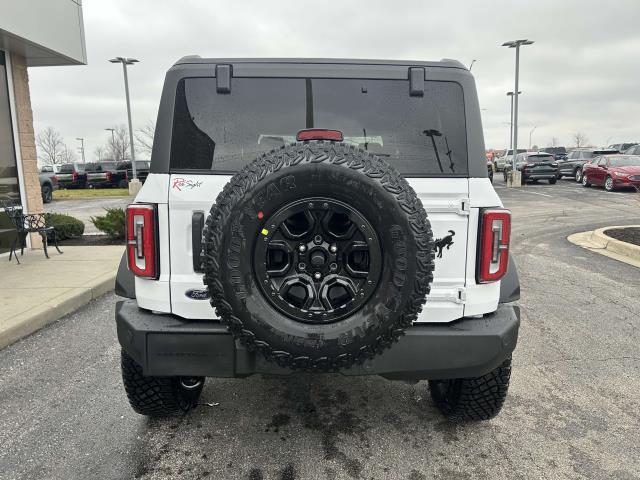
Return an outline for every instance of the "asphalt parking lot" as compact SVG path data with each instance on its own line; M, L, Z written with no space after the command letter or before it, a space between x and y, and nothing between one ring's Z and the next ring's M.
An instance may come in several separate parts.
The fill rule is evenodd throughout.
M614 224L640 223L640 195L629 192L609 193L599 189L588 189L568 180L508 190L496 175L495 188L513 214L512 250L518 266L522 288L522 324L509 395L502 414L490 422L457 425L445 422L429 398L426 382L410 385L377 378L345 378L338 375L299 376L288 379L253 377L242 380L209 380L201 398L205 404L183 418L150 421L130 411L119 377L119 354L113 318L114 295L107 295L38 333L0 352L0 479L67 478L330 479L471 479L475 478L610 479L640 478L640 355L637 348L640 343L640 273L638 269L575 246L566 240L568 234Z

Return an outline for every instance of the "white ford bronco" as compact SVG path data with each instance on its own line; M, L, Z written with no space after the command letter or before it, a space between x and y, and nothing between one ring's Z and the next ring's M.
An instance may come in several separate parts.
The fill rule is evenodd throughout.
M181 59L167 73L159 109L149 177L127 212L127 249L118 272L116 318L125 390L135 412L157 417L185 412L196 406L206 377L245 377L253 374L290 375L300 372L336 372L346 375L376 375L407 381L428 380L432 398L448 419L481 420L496 416L505 401L519 325L519 281L509 254L510 218L488 179L479 106L473 77L461 63L449 60L434 62L286 59L208 59L192 56Z

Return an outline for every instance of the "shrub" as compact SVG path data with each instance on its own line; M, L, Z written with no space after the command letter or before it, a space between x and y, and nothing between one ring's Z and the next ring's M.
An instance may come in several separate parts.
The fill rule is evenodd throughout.
M45 213L46 226L53 226L58 240L72 239L83 235L85 226L83 222L69 215L56 213ZM51 231L48 235L48 241L53 241L53 234Z
M97 229L105 233L115 239L125 239L125 211L121 208L106 208L106 215L94 217L91 217L91 221Z

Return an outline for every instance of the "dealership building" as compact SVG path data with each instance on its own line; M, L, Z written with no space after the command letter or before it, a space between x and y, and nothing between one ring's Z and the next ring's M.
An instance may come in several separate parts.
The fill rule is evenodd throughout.
M28 74L29 67L82 65L87 63L81 0L7 0L2 2L2 11L0 15L0 200L8 200L22 205L25 212L40 213L43 209L38 170ZM0 254L6 253L15 235L8 218L0 208ZM32 236L30 245L35 248L40 246L40 237Z

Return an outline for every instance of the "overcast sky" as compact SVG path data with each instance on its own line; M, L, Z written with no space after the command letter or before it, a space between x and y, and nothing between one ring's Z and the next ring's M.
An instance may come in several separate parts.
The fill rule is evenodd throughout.
M521 38L534 39L535 44L521 49L520 145L529 146L529 131L536 125L532 143L545 146L556 136L562 145L572 145L572 133L582 132L593 145L640 140L640 0L525 1L348 1L332 2L276 1L220 1L84 0L84 13L88 66L30 68L31 91L36 133L48 125L57 128L70 146L77 147L76 137L85 137L87 160L93 159L95 146L105 143L110 134L103 129L127 121L121 67L106 61L115 56L135 57L141 61L130 69L129 75L134 129L155 119L165 71L179 58L188 54L216 57L321 57L434 60L453 57L468 66L476 58L473 70L478 88L487 148L505 148L509 135L509 98L504 94L514 86L514 50L499 46L505 41Z

